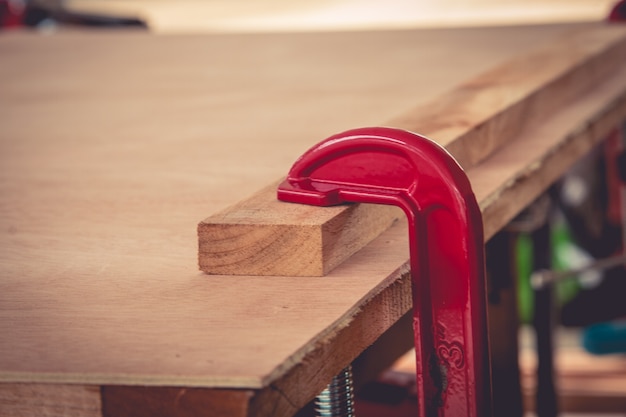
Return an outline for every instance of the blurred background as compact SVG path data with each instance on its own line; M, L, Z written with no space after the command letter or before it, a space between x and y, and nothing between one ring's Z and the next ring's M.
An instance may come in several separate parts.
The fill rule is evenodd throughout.
M401 28L536 24L598 20L604 19L615 1L605 0L501 0L388 0L383 2L375 0L329 0L307 1L267 0L213 0L209 1L187 0L176 1L162 0L0 0L0 6L2 22L5 27L23 24L49 30L51 26L74 24L115 26L120 25L140 25L156 33L240 32L380 29Z

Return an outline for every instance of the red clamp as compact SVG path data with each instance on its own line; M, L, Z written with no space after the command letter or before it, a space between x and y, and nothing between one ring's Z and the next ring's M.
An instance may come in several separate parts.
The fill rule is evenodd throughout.
M622 0L615 4L615 5L612 9L608 17L609 22L626 22L626 0Z
M26 1L4 0L0 0L0 31L4 28L13 28L17 27L22 26L26 11Z
M480 417L491 416L491 385L486 317L483 232L481 214L467 177L462 169L445 149L430 140L404 130L378 127L352 130L328 138L306 152L293 165L286 180L278 188L279 200L322 206L334 205L350 202L389 204L401 207L408 216L413 294L414 333L417 362L417 381L419 416L469 416Z

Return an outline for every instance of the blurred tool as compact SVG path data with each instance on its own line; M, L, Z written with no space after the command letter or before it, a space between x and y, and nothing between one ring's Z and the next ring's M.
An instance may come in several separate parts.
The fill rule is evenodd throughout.
M621 265L626 265L626 255L618 255L615 256L599 260L579 268L575 268L563 271L540 270L534 272L531 276L531 284L534 289L539 289L544 287L549 284L554 283L567 278L574 278L583 273L592 270L597 270L602 271Z

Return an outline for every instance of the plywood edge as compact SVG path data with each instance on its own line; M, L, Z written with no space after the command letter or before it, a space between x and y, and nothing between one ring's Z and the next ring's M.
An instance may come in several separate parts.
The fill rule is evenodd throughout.
M530 204L563 175L570 167L604 139L626 116L626 61L618 67L616 73L580 99L552 114L551 118L543 123L529 127L512 142L510 146L502 149L481 164L468 171L468 175L476 192L483 218L485 240L487 240L514 218L522 209ZM515 174L500 175L506 172ZM520 158L523 153L526 157Z
M397 265L388 265L389 273L357 303L300 349L295 352L271 373L266 376L264 382L265 388L260 391L253 404L254 415L266 417L275 416L289 417L315 397L341 369L354 360L411 309L412 303L410 287L411 283L408 261ZM373 254L395 249L385 243L389 240L403 241L408 227L406 221L400 221L382 234L358 255L362 259L367 258L371 260ZM355 267L356 263L350 262L343 265L335 271L340 275Z
M102 407L99 387L90 385L47 384L37 383L0 383L0 416L27 417L38 417L42 416L53 417L70 416L81 417L100 417Z
M102 386L102 417L150 417L155 415L185 417L194 417L202 415L213 416L249 417L249 404L254 395L254 391L248 390L212 389L180 387L152 387L130 386Z
M383 124L414 131L439 141L467 170L477 165L532 125L540 124L552 116L555 110L577 99L611 76L619 65L626 60L626 28L600 25L596 28L577 31L503 64L463 84L432 102L414 109L408 113ZM199 266L202 271L211 274L242 275L323 276L370 242L398 218L397 211L378 206L341 206L328 209L278 202L275 196L277 182L238 204L206 219L198 225ZM342 224L344 230L337 232Z
M591 29L574 30L525 54L520 55L470 79L444 94L389 121L388 125L414 131L433 139L446 148L465 169L469 169L487 158L530 125L540 123L550 117L554 111L585 93L614 73L616 68L626 60L626 28L606 25L599 25Z
M196 388L217 387L238 389L242 388L251 389L259 389L264 387L264 381L262 377L234 377L230 375L214 375L200 376L178 375L157 375L148 373L142 374L130 374L118 373L114 374L94 373L70 373L48 372L1 372L0 377L0 384L24 384L35 383L43 385L94 386L102 385L121 386L151 386L192 387Z

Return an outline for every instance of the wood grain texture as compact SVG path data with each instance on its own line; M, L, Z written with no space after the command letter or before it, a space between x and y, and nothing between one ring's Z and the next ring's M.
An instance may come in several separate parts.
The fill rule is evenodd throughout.
M594 88L617 70L626 60L626 36L620 27L599 27L595 30L572 32L558 39L544 44L526 54L522 54L464 83L430 102L419 106L404 115L390 120L389 125L417 132L435 140L447 149L466 170L475 166L530 126L536 125L549 118L556 109L575 100L582 94Z
M623 120L626 113L626 66L622 65L615 74L582 97L553 113L549 119L540 124L530 126L506 147L497 152L489 159L467 172L481 208L486 239L492 236L518 214L521 209L532 202L578 160L588 153L596 144L605 139L609 132Z
M252 390L212 390L196 388L174 387L104 386L102 390L102 417L182 417L219 416L248 417L248 404L253 395Z
M199 251L199 269L211 274L243 275L324 276L348 257L354 254L390 226L395 221L403 216L401 210L394 207L378 205L350 205L321 210L309 206L304 208L293 204L277 202L275 194L278 184L272 184L251 197L211 217L209 221L202 222L198 225Z
M247 405L249 415L288 416L305 403L337 372L410 309L407 228L401 219L324 278L205 275L197 271L197 221L208 213L220 211L278 178L297 156L316 141L336 131L386 120L423 100L432 99L459 82L564 31L564 26L478 30L328 34L280 36L151 37L141 33L64 33L49 38L17 33L0 36L0 54L11 57L0 65L2 103L0 141L0 381L11 389L27 382L53 391L57 386L85 387L120 386L207 388L254 391ZM541 122L546 135L530 135L549 151L565 140L571 150L562 166L529 151L522 141L511 155L500 150L481 164L491 169L469 171L484 212L491 209L494 228L516 209L497 196L510 189L506 199L529 198L546 184L541 175L554 175L600 138L601 128L624 114L618 104L622 83L588 92L580 102L587 102L598 91L591 107ZM371 52L382 59L372 62Z
M414 131L435 140L447 149L466 170L476 166L514 138L554 116L555 111L595 88L618 70L626 60L626 30L614 27L598 27L591 30L576 31L502 64L419 106L407 113L382 124ZM238 204L206 219L198 224L199 268L208 274L321 276L352 255L402 215L399 211L375 206L342 206L329 209L320 209L278 202L275 196L276 188L275 184ZM338 224L340 233L329 231L333 223ZM518 211L525 206L512 206Z
M59 385L23 383L16 384L0 383L0 415L4 417L65 417L69 416L84 417L100 417L102 407L99 387L84 385Z
M572 29L564 26L478 30L238 36L149 36L143 33L89 31L44 37L26 33L5 33L0 39L0 54L10 57L0 65L1 110L0 115L0 247L0 381L9 382L73 383L83 385L141 385L263 389L290 369L302 352L317 349L308 343L338 321L351 323L345 313L402 264L408 252L397 249L369 252L368 262L350 274L323 283L290 276L280 278L207 276L197 271L197 221L210 212L218 212L281 176L302 151L330 133L392 117L419 101L438 96L451 86L537 43ZM388 257L393 266L376 266L378 256ZM406 240L402 228L398 239Z

